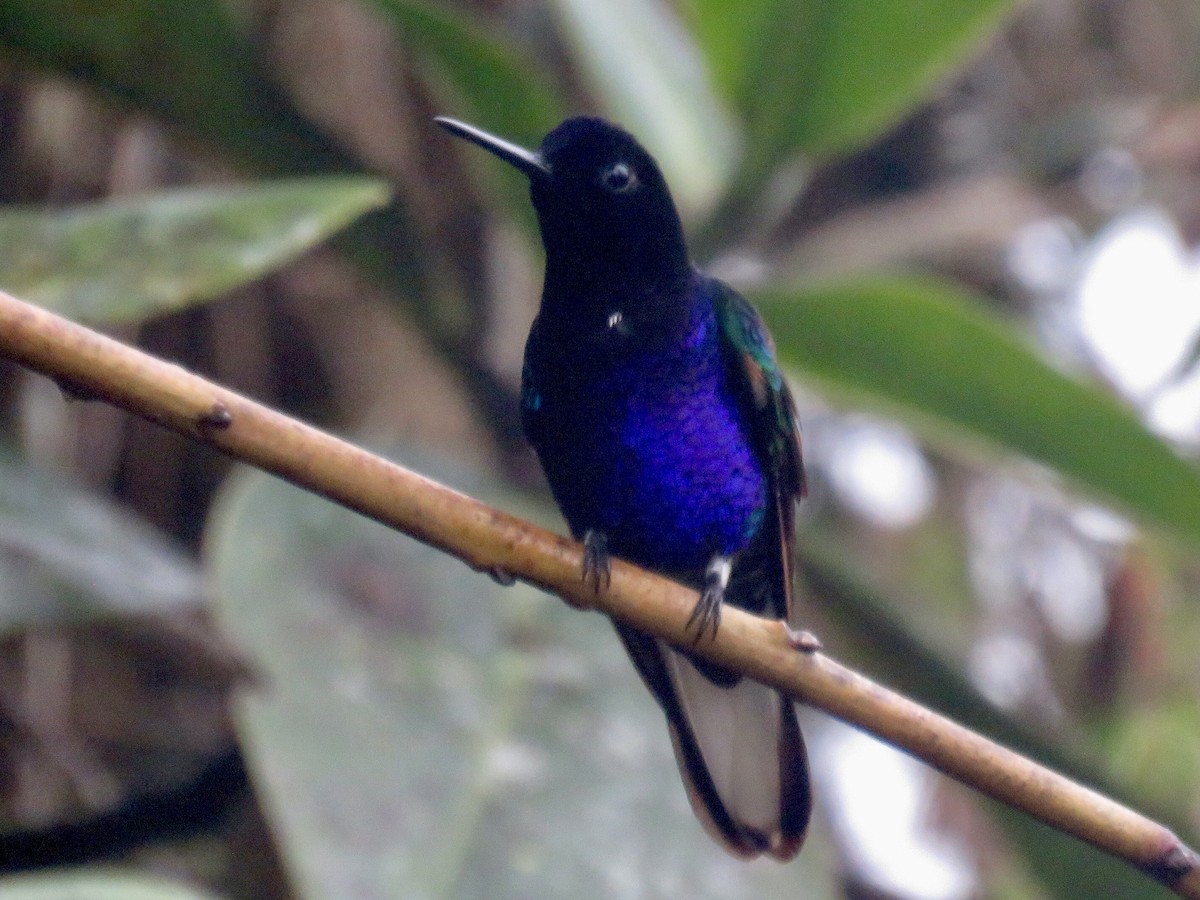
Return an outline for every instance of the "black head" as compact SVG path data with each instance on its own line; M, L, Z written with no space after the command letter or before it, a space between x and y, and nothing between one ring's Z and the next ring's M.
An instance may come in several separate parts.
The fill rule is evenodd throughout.
M690 270L682 228L671 195L656 161L628 132L600 118L578 117L565 120L545 137L537 151L528 151L462 123L443 118L436 119L447 130L478 145L515 166L530 178L532 199L537 212L547 256L547 296L558 290L577 298L592 292L636 294L669 289L674 283L684 284Z

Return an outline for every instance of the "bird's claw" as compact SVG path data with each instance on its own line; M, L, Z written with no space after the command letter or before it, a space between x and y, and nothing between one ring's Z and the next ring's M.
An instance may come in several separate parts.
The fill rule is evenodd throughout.
M694 643L699 643L703 638L705 634L710 632L714 639L720 625L721 608L724 598L724 592L722 588L711 585L706 585L687 622L687 629L695 629Z
M699 599L688 620L686 628L696 630L694 642L698 643L708 632L715 639L720 623L722 606L731 571L731 563L728 557L716 556L710 563L705 574L705 583Z
M596 593L610 585L611 581L611 557L609 553L607 539L604 533L590 529L585 532L583 540L583 554L582 577L585 583L589 583Z

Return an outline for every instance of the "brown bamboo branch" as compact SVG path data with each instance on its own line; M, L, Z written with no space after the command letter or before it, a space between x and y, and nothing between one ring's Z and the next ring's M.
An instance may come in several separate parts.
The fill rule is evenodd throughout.
M208 444L457 556L474 569L514 576L552 592L576 606L594 608L677 644L690 644L689 619L697 594L664 578L614 560L610 586L597 593L582 582L580 545L488 506L169 364L0 292L0 353L54 379L71 396L108 402ZM730 607L724 610L718 636L695 647L696 652L768 684L900 748L971 787L1128 862L1183 897L1200 899L1200 857L1164 826L992 742L851 671L823 653L795 650L784 627Z

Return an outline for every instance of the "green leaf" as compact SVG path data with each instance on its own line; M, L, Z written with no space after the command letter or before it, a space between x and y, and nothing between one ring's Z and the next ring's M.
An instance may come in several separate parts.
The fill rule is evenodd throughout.
M127 0L112 3L82 4L74 0L6 0L0 4L0 50L7 50L18 61L70 77L204 140L260 173L282 176L359 172L362 164L302 116L288 97L264 75L251 47L231 20L229 5L219 0ZM419 242L396 239L411 232L408 210L396 199L384 210L357 223L340 243L370 272L386 277L408 296L424 295ZM414 302L418 321L428 322L431 318Z
M1189 540L1200 540L1200 472L1142 426L1133 413L1101 390L1076 381L1043 362L1010 327L984 312L968 295L946 283L919 279L881 279L786 291L761 292L754 295L777 340L782 362L823 388L895 413L962 448L980 443L1030 457L1059 471L1094 493Z
M780 161L797 152L824 158L870 140L928 95L937 82L962 61L1016 4L1012 0L749 0L731 17L728 5L717 0L690 0L693 22L721 86L743 114L747 127L746 180L758 185Z
M610 898L637 884L658 895L704 898L793 898L797 882L813 900L838 897L819 831L794 866L747 866L717 850L690 812L675 766L665 722L604 619L578 613L524 585L504 589L449 557L261 473L241 471L218 500L206 537L221 623L252 656L263 687L246 695L234 713L250 769L299 898L359 897ZM476 495L496 495L480 478L459 473L448 480Z
M12 452L0 446L0 635L34 625L92 620L124 615L168 613L195 609L203 602L204 590L197 568L154 529L122 510L59 477L18 460Z
M431 80L435 85L447 81L453 86L455 97L465 108L473 123L519 140L532 141L551 129L561 116L561 100L550 90L548 77L528 56L522 57L492 29L486 32L482 25L451 10L433 4L408 0L371 0L372 4L395 26L401 39L411 50L436 68L441 77Z
M366 178L339 176L272 183L242 188L193 188L86 205L65 210L15 209L0 211L0 283L6 290L76 320L109 324L130 322L220 296L231 289L277 269L365 213L388 202L388 188L385 182Z
M142 875L95 872L78 872L31 875L0 879L0 895L6 900L215 900L215 895L170 880Z
M765 40L763 34L768 28L780 26L778 22L772 23L771 18L782 13L799 14L804 5L793 0L740 0L736 15L731 15L728 3L723 0L682 0L681 4L716 87L729 102L737 103L751 84L760 83L764 69L750 57L755 46Z
M683 215L688 218L711 207L719 197L732 172L738 150L736 127L710 87L702 59L686 30L662 0L609 0L603 4L585 0L552 0L567 37L582 68L606 113L628 127L661 163Z
M94 4L68 0L6 0L0 4L0 49L17 62L49 70L79 81L205 141L259 173L290 176L361 171L362 163L302 116L288 97L264 73L252 47L230 19L230 5L220 0L131 0ZM459 298L427 277L430 265L409 209L399 197L384 209L360 220L336 240L337 246L373 277L392 288L438 349L467 366L477 335L464 335L458 322L473 321L460 310L446 311ZM433 141L438 130L429 122L428 138Z
M519 143L534 146L562 117L562 99L550 88L550 80L531 54L521 55L492 25L487 31L481 23L444 7L411 0L370 0L373 5L394 25L401 40L428 73L427 83L447 106L440 113L452 114ZM473 164L486 171L507 203L531 229L534 225L528 197L528 182L480 159L481 154L469 153ZM462 148L430 124L429 141L462 153Z

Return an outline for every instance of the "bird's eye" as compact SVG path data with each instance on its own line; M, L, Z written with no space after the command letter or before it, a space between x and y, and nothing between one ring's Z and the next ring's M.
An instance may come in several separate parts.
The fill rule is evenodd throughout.
M607 168L602 172L601 181L608 190L614 193L626 193L634 189L638 183L636 173L626 162L617 162Z

